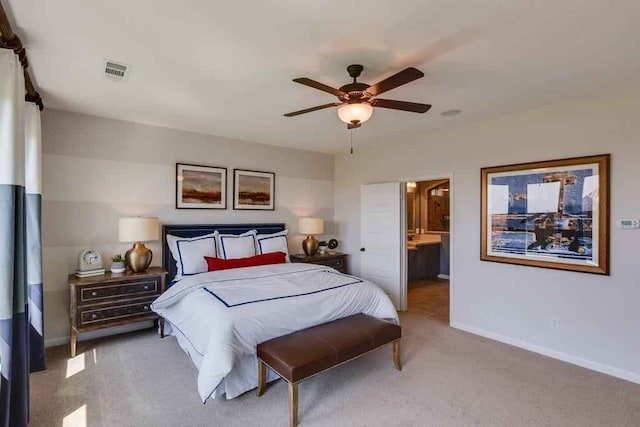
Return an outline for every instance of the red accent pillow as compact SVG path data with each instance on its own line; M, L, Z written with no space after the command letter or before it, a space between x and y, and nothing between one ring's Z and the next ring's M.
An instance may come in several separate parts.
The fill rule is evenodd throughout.
M274 252L266 254L258 255L252 257L228 259L223 259L204 256L208 266L208 271L215 271L238 268L265 265L285 263L286 261L286 254L283 252Z

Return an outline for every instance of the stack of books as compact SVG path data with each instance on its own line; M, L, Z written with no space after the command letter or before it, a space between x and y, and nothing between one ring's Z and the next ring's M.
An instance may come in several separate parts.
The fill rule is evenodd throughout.
M98 269L86 270L83 271L77 270L75 275L80 278L100 275L104 275L105 271L103 267Z

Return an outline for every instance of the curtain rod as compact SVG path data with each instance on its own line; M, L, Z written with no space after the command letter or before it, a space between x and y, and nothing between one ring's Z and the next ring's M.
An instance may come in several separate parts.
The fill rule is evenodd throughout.
M25 98L26 101L35 103L41 111L44 109L43 101L40 95L36 90L28 70L28 65L29 65L25 50L20 39L12 30L6 13L0 1L0 47L8 49L12 49L19 58L24 71L25 85L25 89L26 93Z

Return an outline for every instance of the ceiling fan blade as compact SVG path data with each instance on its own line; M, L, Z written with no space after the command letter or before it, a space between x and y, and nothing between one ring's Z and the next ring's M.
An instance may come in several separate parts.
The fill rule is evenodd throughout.
M323 109L336 106L342 105L342 103L338 102L333 102L335 103L330 103L297 111L284 114L285 117L292 117L303 114Z
M423 77L424 73L417 69L412 67L410 67L393 75L388 78L373 85L365 91L372 96L376 96L383 93Z
M371 101L371 105L375 107L385 108L405 111L419 113L424 113L430 109L432 105L417 103L409 102L393 100L383 99L375 99Z
M339 90L315 81L308 78L297 78L292 81L314 88L326 92L338 97L341 97L345 95L345 93Z

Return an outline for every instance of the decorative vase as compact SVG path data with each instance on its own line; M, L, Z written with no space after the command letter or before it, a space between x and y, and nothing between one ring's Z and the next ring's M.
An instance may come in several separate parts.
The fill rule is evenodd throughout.
M318 249L318 242L313 235L308 235L306 239L302 241L303 250L306 256L309 257L313 256L317 253Z
M148 268L151 263L153 255L152 256L152 251L145 247L144 243L140 242L136 242L132 248L128 250L125 254L125 260L126 266L134 272L144 272Z

